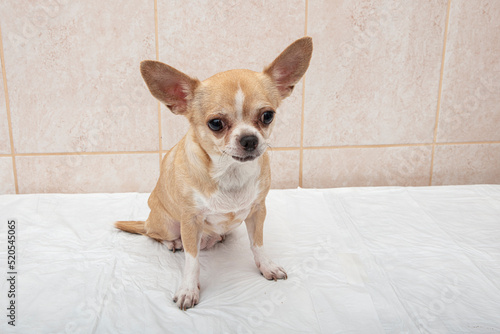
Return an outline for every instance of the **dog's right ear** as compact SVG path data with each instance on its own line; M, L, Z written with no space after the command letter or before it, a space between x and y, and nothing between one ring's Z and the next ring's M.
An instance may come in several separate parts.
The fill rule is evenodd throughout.
M160 62L151 60L146 60L141 62L140 67L141 74L147 85L152 95L167 106L174 114L186 114L189 100L193 98L194 91L200 82L196 79L192 78L170 66Z

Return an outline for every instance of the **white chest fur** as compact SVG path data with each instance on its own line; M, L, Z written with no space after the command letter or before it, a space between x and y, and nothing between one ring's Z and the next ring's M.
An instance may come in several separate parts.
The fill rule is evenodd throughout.
M258 161L242 163L234 161L224 162L215 164L211 175L218 184L218 190L208 197L198 194L195 195L196 201L198 208L204 214L206 222L212 226L215 232L222 234L239 225L248 215L259 193L259 185L260 167ZM227 225L229 219L234 225Z

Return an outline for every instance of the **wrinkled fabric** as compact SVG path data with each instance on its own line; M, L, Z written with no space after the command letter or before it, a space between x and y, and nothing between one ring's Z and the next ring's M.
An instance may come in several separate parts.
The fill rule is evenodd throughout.
M78 194L0 195L0 269L7 275L7 219L16 218L17 249L16 327L8 326L6 319L8 281L1 280L0 333L342 333L500 333L500 185L476 185L414 188L363 188L271 190L268 196L264 240L268 255L288 272L288 281L265 281L254 264L244 224L211 249L200 253L201 275L201 302L193 309L181 312L171 300L181 281L184 252L169 252L166 246L146 237L116 230L112 225L115 220L144 220L148 217L147 194Z

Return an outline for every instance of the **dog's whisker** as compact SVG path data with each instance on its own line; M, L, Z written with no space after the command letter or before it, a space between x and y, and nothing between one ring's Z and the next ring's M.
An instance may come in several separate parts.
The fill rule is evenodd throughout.
M220 152L223 153L220 156L218 160L219 164L224 162L224 158L225 160L228 156L229 158L229 154L224 150Z

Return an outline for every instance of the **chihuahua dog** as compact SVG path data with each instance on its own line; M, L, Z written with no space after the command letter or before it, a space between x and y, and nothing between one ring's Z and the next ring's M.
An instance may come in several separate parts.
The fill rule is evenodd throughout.
M116 227L125 231L144 235L165 243L170 251L185 249L185 261L182 282L173 299L179 308L185 310L198 304L200 287L199 280L200 267L198 257L199 251L210 247L223 239L225 235L245 221L255 262L263 276L268 280L287 279L285 270L273 262L266 254L263 248L263 226L266 214L265 198L269 190L271 181L269 157L266 152L275 117L279 117L277 109L283 99L289 96L308 68L312 53L312 38L304 37L291 44L261 73L248 70L231 70L217 74L202 82L158 61L147 60L140 63L141 73L152 95L169 108L173 113L185 116L189 121L190 127L183 139L174 146L163 159L159 179L147 202L151 210L147 221L118 221Z

